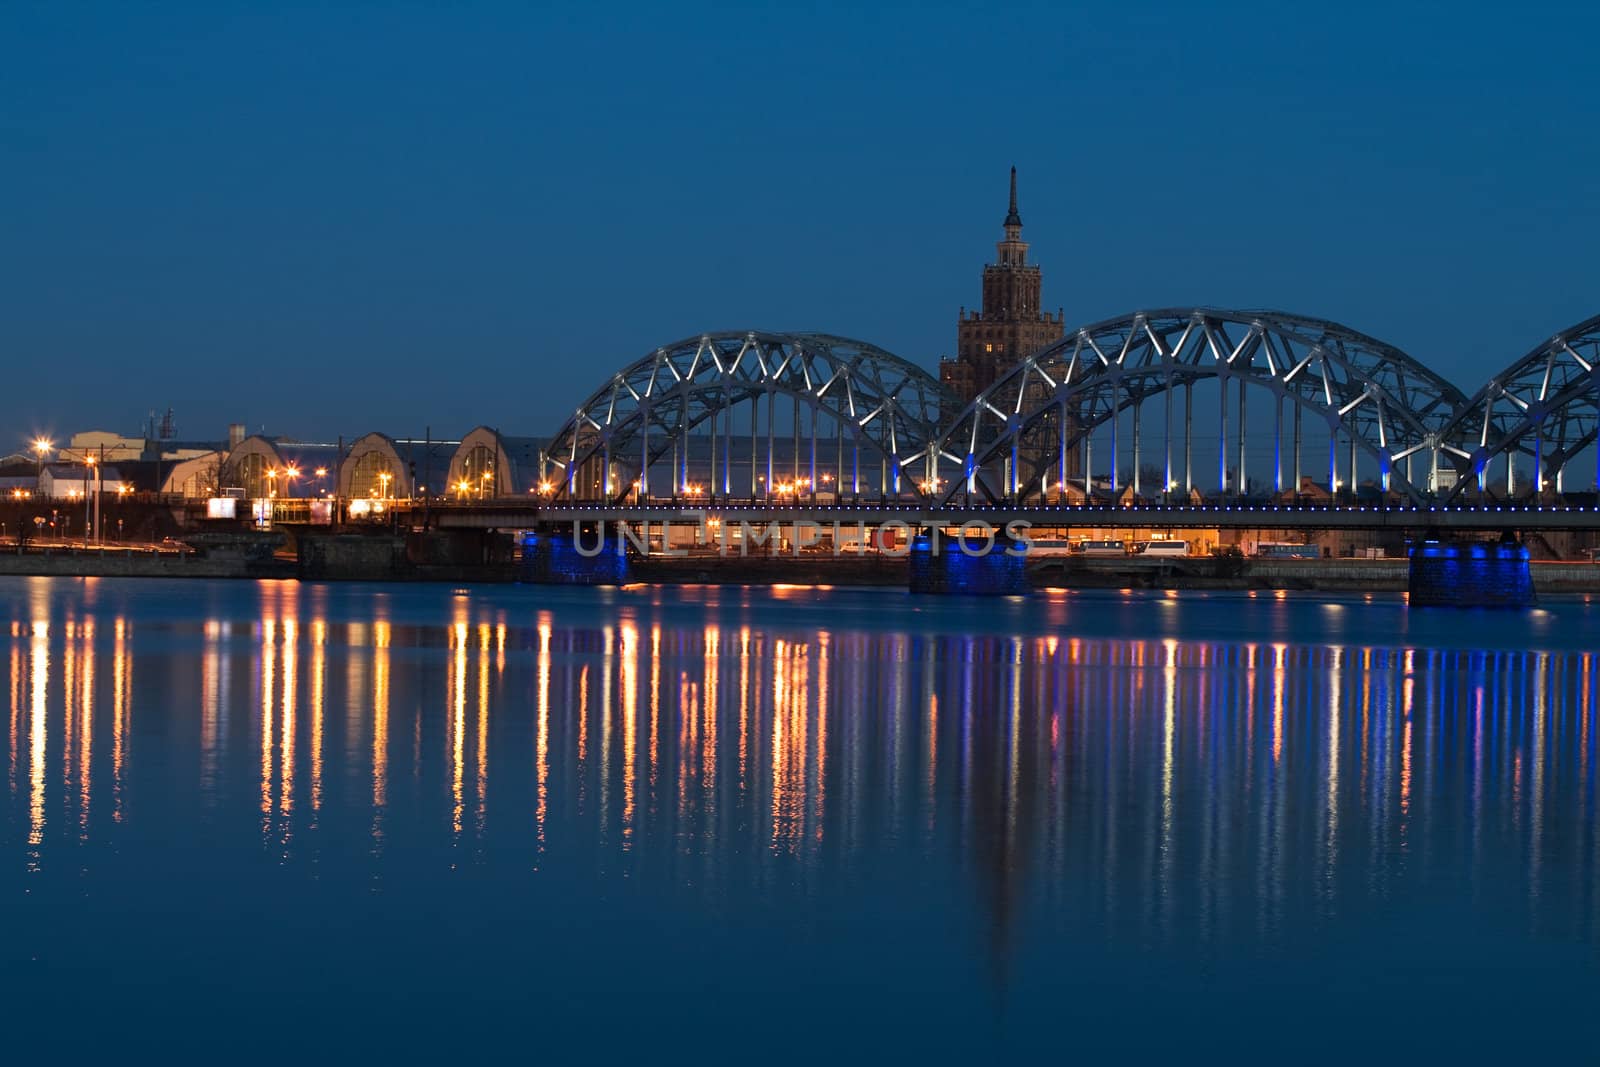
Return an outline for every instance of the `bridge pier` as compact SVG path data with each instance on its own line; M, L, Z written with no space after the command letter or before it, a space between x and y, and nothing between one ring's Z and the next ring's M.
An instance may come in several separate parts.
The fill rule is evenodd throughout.
M542 531L524 533L522 543L521 579L527 583L559 585L618 585L627 583L630 573L629 559L623 546L592 529L578 534L568 532L557 534Z
M1013 543L1001 535L964 539L935 528L915 535L909 546L909 591L922 594L1007 596L1027 594L1031 589L1025 569L1026 556L1007 552Z
M1537 600L1531 577L1529 550L1517 540L1503 539L1499 542L1425 541L1413 545L1409 557L1408 593L1410 607L1486 607L1525 608L1534 606Z

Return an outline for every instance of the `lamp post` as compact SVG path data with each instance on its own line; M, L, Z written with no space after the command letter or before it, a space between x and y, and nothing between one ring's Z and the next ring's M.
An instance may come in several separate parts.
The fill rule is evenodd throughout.
M92 534L91 521L91 503L89 486L95 463L93 455L86 452L84 456L84 503L85 511L84 538L86 547Z
M32 447L37 456L36 492L42 492L42 471L44 463L52 447L52 442L42 437L35 440Z
M381 498L386 500L389 499L389 486L392 476L389 472L385 471L379 473L378 477L382 486Z

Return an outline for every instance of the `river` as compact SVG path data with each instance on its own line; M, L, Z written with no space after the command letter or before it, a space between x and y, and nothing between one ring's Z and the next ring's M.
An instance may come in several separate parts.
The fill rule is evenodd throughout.
M1095 591L985 601L830 588L634 587L618 589L3 578L7 792L0 827L0 980L10 1048L99 1061L140 1051L216 1058L443 1057L550 1062L695 1059L714 1062L1234 1059L1324 1062L1593 1056L1591 1013L1600 980L1600 823L1596 809L1600 606L1577 598L1518 613L1409 611L1402 597Z

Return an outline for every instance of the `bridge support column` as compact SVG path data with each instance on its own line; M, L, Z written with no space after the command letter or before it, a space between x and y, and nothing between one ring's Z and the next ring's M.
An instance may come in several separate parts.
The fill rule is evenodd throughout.
M1031 589L1026 572L1026 555L1007 552L1012 545L1002 534L976 532L961 536L950 536L935 528L912 538L909 554L909 591L922 594L1003 596L1027 594Z
M606 539L603 526L586 525L587 529L564 528L554 532L544 531L524 533L522 544L521 581L534 584L567 585L617 585L627 583L629 576L629 561L624 548L614 538Z
M1529 552L1524 545L1508 538L1499 542L1427 541L1413 545L1410 552L1408 581L1409 603L1411 607L1488 607L1527 608L1537 604L1530 571Z

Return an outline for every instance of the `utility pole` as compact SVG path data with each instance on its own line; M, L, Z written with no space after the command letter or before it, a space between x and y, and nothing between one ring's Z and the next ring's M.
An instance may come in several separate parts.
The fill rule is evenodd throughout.
M423 529L426 530L430 528L430 497L427 487L431 480L431 426L425 426L425 433L424 472L422 493L424 514Z
M91 511L90 486L90 475L93 464L93 456L86 448L83 455L84 471L83 491L85 514L84 531L83 535L86 547L88 545L91 533Z

